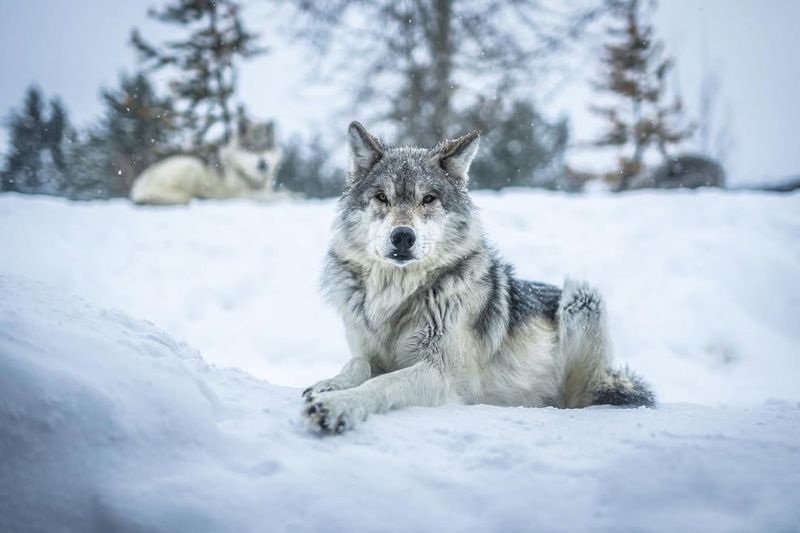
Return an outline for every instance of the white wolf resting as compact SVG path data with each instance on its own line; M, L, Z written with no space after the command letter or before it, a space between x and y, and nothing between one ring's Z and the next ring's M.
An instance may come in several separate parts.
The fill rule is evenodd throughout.
M654 397L642 380L628 370L613 370L603 302L597 292L585 284L568 280L563 289L542 283L519 280L485 240L477 214L467 192L468 168L480 145L477 131L442 143L431 149L386 146L355 122L349 128L351 163L348 185L341 198L323 278L323 290L342 315L353 357L336 377L319 382L304 391L306 403L303 413L312 428L326 432L339 432L352 428L372 413L410 406L435 406L449 401L512 406L554 406L568 408L600 404L654 406Z
M273 124L255 124L243 120L228 143L220 148L216 165L209 165L198 156L180 155L169 157L150 166L136 179L132 187L130 197L135 203L161 205L186 204L193 198L213 198L248 197L269 198L276 195L274 188L275 171L280 161L280 149L275 146Z

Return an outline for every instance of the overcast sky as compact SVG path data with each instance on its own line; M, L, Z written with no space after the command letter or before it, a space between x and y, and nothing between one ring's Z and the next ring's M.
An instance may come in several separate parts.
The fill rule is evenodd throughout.
M677 64L672 81L678 85L691 114L696 113L700 87L707 71L716 73L721 83L719 127L727 122L732 139L727 161L733 184L800 174L800 5L800 0L662 0L655 17L657 31ZM140 26L145 36L164 35L158 25L146 20L147 0L0 0L0 114L7 116L8 109L19 104L29 83L36 83L49 95L58 94L66 104L73 122L83 126L101 111L97 94L101 86L114 86L119 72L135 68L135 57L127 43L131 26ZM248 2L247 21L252 28L263 32L274 52L244 66L239 96L256 116L278 118L281 132L322 130L329 137L332 130L344 132L346 119L332 116L338 98L346 98L329 87L316 87L308 83L308 54L280 38L276 30L291 25L291 20L276 20L266 3ZM592 95L586 84L587 76L595 74L597 66L584 60L563 87L546 102L550 113L570 116L576 141L591 139L600 123L587 111ZM592 166L592 153L576 151L571 159L580 165ZM4 132L0 140L6 146Z

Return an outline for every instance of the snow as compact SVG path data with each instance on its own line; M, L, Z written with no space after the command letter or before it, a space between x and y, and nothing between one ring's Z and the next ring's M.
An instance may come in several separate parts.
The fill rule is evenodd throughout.
M607 298L617 359L639 370L653 383L662 401L746 405L774 398L800 400L800 328L796 327L800 309L800 196L747 192L647 192L577 196L518 190L495 194L475 194L488 235L523 277L560 284L567 275L582 277L599 286ZM0 273L21 275L68 290L94 304L148 320L200 351L206 360L218 366L239 368L272 383L302 387L335 373L346 360L347 348L340 319L323 303L317 286L336 205L330 201L286 201L270 204L242 202L197 202L187 208L141 208L126 201L71 203L56 199L7 195L0 196L0 227L11 228L0 233Z
M800 521L800 329L796 325L800 310L800 195L712 191L582 196L514 191L475 195L491 238L524 276L556 283L567 274L591 278L606 293L617 357L649 378L663 403L656 409L622 410L604 407L570 410L454 406L412 409L377 416L347 435L324 439L307 431L300 420L300 387L333 373L347 358L343 331L332 311L322 304L316 286L334 207L331 202L198 202L186 208L149 209L118 202L84 204L11 195L0 196L0 474L0 531L389 531L540 530L743 531L795 529Z

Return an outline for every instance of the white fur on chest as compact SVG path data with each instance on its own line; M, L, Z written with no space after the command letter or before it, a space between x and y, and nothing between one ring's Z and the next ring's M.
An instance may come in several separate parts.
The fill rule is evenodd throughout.
M364 295L361 315L352 317L357 332L356 336L365 355L385 372L407 367L417 362L421 357L416 347L415 338L425 321L423 313L424 288L425 278L410 272L401 272L397 267L387 268L376 268L369 272L364 281Z

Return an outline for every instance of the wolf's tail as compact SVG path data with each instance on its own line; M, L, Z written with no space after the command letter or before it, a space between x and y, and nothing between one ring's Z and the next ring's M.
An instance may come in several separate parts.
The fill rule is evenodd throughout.
M597 290L584 283L568 279L564 284L558 310L560 363L557 367L557 379L560 386L558 403L560 407L571 408L585 407L590 405L605 404L634 407L655 405L654 396L642 379L627 369L611 370L611 351L603 302Z
M608 370L605 377L594 391L594 398L592 403L596 405L611 405L631 407L655 407L655 395L643 379L626 367L618 370Z

